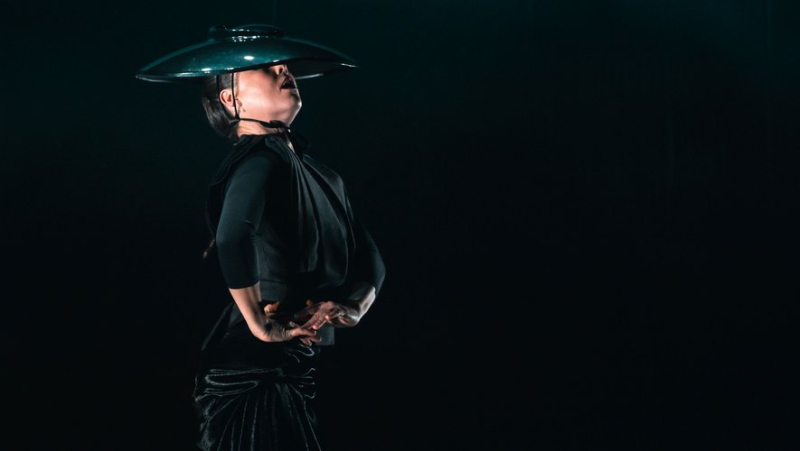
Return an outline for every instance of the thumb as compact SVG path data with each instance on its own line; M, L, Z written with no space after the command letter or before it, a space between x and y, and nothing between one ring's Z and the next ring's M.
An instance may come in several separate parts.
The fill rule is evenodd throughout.
M268 303L264 308L264 312L267 313L271 313L276 312L280 303L281 302L276 302L274 303Z

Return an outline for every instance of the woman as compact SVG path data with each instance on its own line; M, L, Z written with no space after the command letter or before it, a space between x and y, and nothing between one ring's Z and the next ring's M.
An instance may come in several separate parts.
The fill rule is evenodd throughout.
M283 38L282 30L266 25L249 25L234 28L212 27L212 38L204 44L177 51L141 70L137 77L153 81L183 81L192 74L203 83L203 104L213 129L233 142L233 148L222 163L209 188L206 215L214 238L207 251L215 250L232 299L204 343L193 398L202 425L198 447L207 450L320 450L316 418L308 402L314 395L314 372L322 346L333 344L333 328L354 327L367 312L380 291L386 271L373 239L353 214L344 183L335 172L307 154L309 142L290 128L302 105L293 68L307 78L331 71L330 67L355 67L351 60L328 49ZM328 67L319 52L328 52ZM241 67L241 60L257 63Z

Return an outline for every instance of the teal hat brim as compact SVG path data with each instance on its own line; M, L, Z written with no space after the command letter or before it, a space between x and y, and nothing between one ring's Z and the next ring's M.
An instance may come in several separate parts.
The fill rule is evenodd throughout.
M264 24L251 24L231 28L220 26L211 27L210 32L211 36L207 41L178 50L156 60L136 72L136 78L146 81L180 83L201 83L206 77L259 68L277 64L286 64L295 79L306 79L324 75L336 71L354 69L358 67L355 61L340 52L306 40L283 37L283 30L273 26Z

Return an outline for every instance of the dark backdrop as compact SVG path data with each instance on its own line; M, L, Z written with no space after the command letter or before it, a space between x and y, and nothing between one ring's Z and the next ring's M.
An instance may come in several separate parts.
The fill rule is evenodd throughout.
M294 125L312 140L312 154L338 171L347 182L354 208L380 245L388 273L382 293L360 326L340 332L321 376L318 409L328 450L540 449L789 449L796 436L798 412L791 385L797 375L798 126L800 114L798 2L761 0L611 1L303 1L265 2L14 3L3 26L4 92L2 195L4 437L14 449L191 450L196 427L189 403L200 342L228 297L217 266L199 259L209 237L203 217L206 186L229 147L207 125L196 90L134 80L135 70L167 52L204 40L209 25L273 22L288 33L341 50L360 63L359 71L300 82L304 106Z

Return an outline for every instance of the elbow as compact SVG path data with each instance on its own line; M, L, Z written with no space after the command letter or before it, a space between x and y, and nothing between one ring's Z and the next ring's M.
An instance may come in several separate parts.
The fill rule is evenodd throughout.
M235 227L228 225L223 226L221 225L216 235L216 245L219 254L234 253L254 244L256 240L255 230L246 223L243 223Z
M386 274L386 270L385 266L381 260L379 260L379 264L377 265L376 270L373 277L374 284L376 291L376 296L380 291L385 279Z
M217 237L216 242L217 251L220 256L229 255L236 252L241 249L243 244L247 241L245 235L226 235L223 237Z
M383 284L385 277L386 273L386 269L385 264L379 252L375 252L375 269L374 274L375 286L378 292Z

